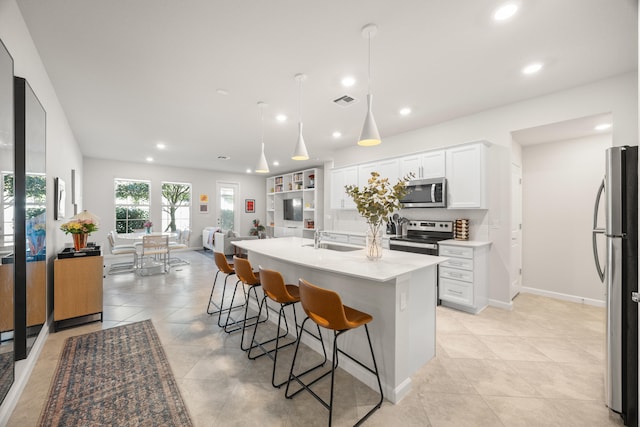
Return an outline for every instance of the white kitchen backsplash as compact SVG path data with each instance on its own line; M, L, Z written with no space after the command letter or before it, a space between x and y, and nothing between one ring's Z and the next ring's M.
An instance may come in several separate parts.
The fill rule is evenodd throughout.
M470 227L469 239L473 240L490 241L489 235L488 210L478 210L474 209L460 210L452 210L436 208L414 208L410 209L404 209L398 212L400 216L412 220L427 220L450 221L457 219L470 219ZM328 230L350 232L365 232L367 226L363 218L354 210L330 210L325 221L325 229Z

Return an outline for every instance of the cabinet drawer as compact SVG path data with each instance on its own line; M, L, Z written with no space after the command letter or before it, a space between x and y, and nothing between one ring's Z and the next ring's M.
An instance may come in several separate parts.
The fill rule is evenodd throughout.
M469 258L469 259L473 258L473 248L465 247L453 246L439 245L439 256L448 256L465 258Z
M466 305L473 306L473 285L470 283L447 279L441 277L439 281L439 298L443 300Z
M473 259L465 258L449 258L448 260L441 263L440 266L443 267L449 267L459 269L469 270L473 270Z
M439 271L439 278L446 278L468 282L473 282L473 271L457 269L449 268L440 266Z

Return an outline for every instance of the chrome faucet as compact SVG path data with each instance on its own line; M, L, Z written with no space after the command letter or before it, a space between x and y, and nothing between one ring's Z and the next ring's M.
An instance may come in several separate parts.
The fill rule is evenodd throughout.
M321 239L322 233L323 232L318 229L316 229L314 233L314 249L318 249Z

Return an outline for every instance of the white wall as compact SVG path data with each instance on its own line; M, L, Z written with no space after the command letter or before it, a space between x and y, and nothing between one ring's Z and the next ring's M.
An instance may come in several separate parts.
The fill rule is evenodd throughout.
M511 216L510 169L512 144L511 131L519 130L608 112L614 115L613 145L638 145L638 81L637 72L631 72L590 84L489 110L391 137L384 137L384 123L379 123L384 143L375 147L362 148L355 145L336 152L334 156L334 166L338 167L367 162L394 156L450 146L477 140L487 140L493 143L489 180L490 186L488 220L489 238L492 242L490 269L490 302L494 305L510 307L509 285L511 281L510 254L510 226ZM335 212L326 210L325 222L327 229L332 226ZM330 189L330 182L325 187Z
M48 299L51 300L52 279L53 275L52 261L64 246L65 241L70 240L59 228L61 221L53 221L53 178L58 176L70 184L71 169L75 169L82 176L82 155L54 89L29 33L15 0L0 0L0 37L14 60L14 74L26 79L46 111L46 138L47 146L46 157L47 179L47 239L46 243L48 256L47 283ZM47 328L43 328L41 336L26 360L16 363L15 378L14 385L0 407L0 425L7 421L35 363L43 340L42 335L47 333ZM66 206L67 212L72 211L69 199Z
M92 235L90 239L106 246L106 233L115 228L114 178L126 179L149 180L151 184L151 219L154 224L161 224L161 184L166 181L190 183L192 187L192 198L191 222L192 235L189 246L196 248L202 246L202 228L217 225L216 210L216 181L237 182L240 186L240 223L236 230L242 235L247 235L253 219L258 218L264 225L265 221L266 186L264 177L244 173L234 174L204 170L169 167L157 165L122 162L89 158L85 158L85 165L83 203L85 208L100 217L100 230ZM198 201L200 194L207 194L209 198L209 214L200 214ZM244 213L244 199L255 199L255 213Z
M611 135L601 135L589 137L523 147L523 290L555 296L577 301L583 299L604 306L605 288L600 281L593 264L591 237L595 196L605 172L605 150L611 146Z

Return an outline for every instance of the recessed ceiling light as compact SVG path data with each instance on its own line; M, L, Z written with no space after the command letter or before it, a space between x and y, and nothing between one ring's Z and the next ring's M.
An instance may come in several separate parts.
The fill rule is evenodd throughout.
M274 166L279 166L279 162L277 161L273 161L272 164Z
M287 116L283 114L280 114L276 116L276 120L280 122L283 122L287 120Z
M229 160L232 158L229 156L223 155L219 155L217 158L221 160Z
M166 145L163 143L158 143L157 142L156 147L161 150L166 148Z
M342 134L340 131L337 131L333 132L332 136L335 138L339 138L343 135Z
M542 69L543 65L543 64L539 62L535 62L528 65L523 68L522 71L523 74L528 75L534 74L538 72Z
M221 95L225 95L225 96L229 94L229 91L225 89L219 88L216 91L217 94Z
M494 11L493 18L496 21L502 21L506 20L510 18L517 12L518 8L517 4L510 3L501 6Z
M147 157L146 160L148 162L153 162L154 159L151 157Z
M355 84L355 80L354 78L350 76L345 76L341 81L342 85L345 87L350 87L354 85Z
M404 116L409 115L411 112L412 111L411 108L407 107L403 107L405 108L400 109L399 113Z
M612 125L609 123L604 123L597 125L594 129L598 131L602 131L611 128Z
M248 168L246 171L246 173L251 173L252 171L252 170Z

